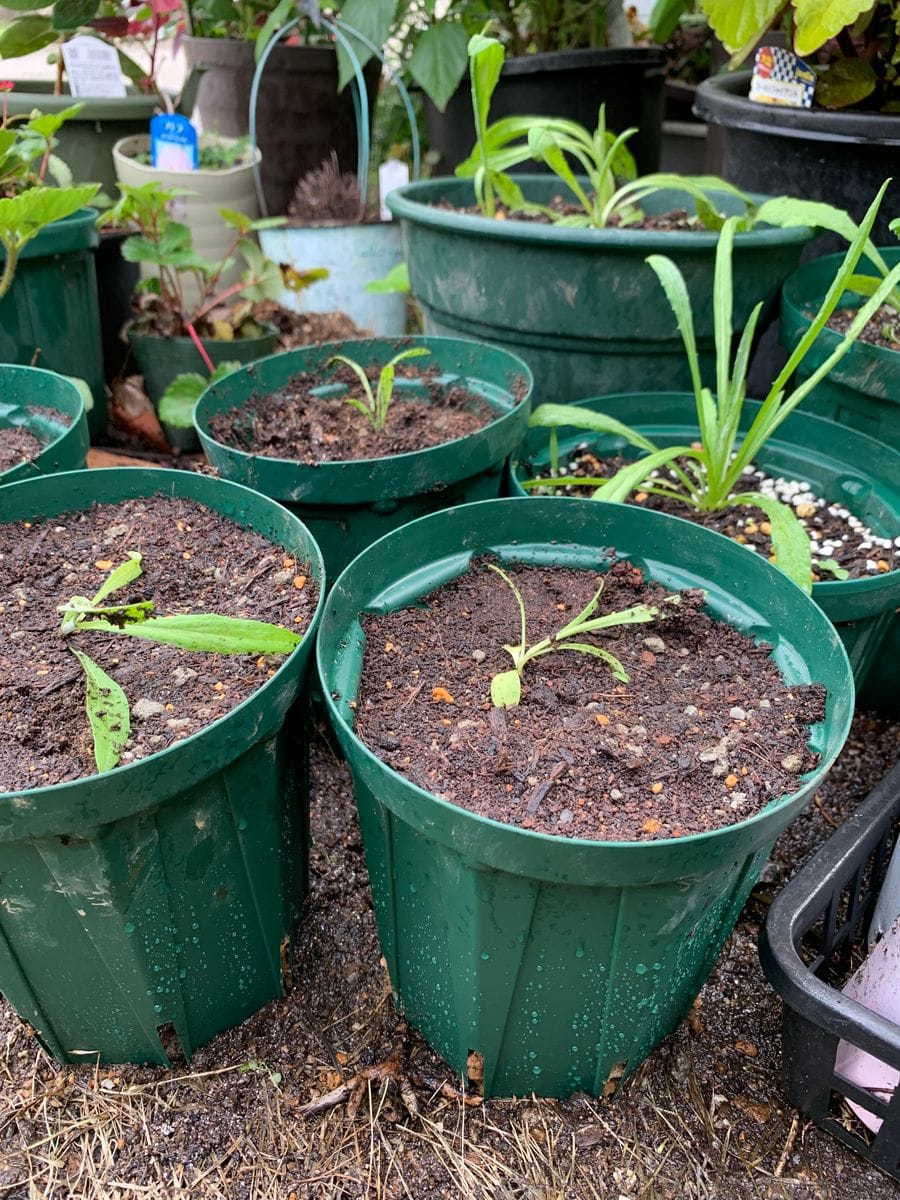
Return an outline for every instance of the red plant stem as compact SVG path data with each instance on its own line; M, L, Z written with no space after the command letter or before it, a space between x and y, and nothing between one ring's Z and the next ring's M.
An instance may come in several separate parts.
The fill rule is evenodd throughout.
M185 322L185 327L190 337L194 343L208 370L211 376L214 372L215 368L207 352L195 330L193 323L189 322Z
M232 285L195 312L193 320L197 321L204 317L214 308L221 304L229 297L240 292L245 288L249 286L247 281L241 281Z

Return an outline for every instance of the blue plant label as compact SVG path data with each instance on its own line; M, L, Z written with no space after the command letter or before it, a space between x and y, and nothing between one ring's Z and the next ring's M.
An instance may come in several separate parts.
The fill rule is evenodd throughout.
M151 162L153 167L171 171L195 171L198 167L198 137L197 130L187 118L178 114L161 114L152 118L150 124L151 146Z
M758 103L803 108L811 108L816 82L816 75L810 66L791 51L783 48L763 46L757 49L748 99Z

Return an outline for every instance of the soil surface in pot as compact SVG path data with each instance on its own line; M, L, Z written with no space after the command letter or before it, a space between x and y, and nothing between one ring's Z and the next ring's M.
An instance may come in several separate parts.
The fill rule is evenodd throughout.
M613 214L606 227L663 232L710 232L698 216L679 207L660 214L644 214L637 220L623 221L621 214ZM547 225L554 224L550 216L543 212L532 212L514 211L501 202L496 202L495 219ZM566 200L561 196L556 196L546 206L561 217L584 216L584 210L581 206ZM482 217L480 209L475 205L458 208L445 201L436 206L449 211Z
M384 430L375 430L366 416L346 402L345 397L361 397L363 388L350 368L340 365L336 371L297 374L281 391L252 398L247 404L213 416L209 423L211 434L219 442L248 453L310 464L377 458L427 449L469 435L502 415L459 381L441 381L437 367L419 369L400 363L397 368L397 385ZM365 368L374 392L377 387L380 365Z
M885 305L878 309L859 335L859 340L890 350L900 350L900 313ZM838 309L827 322L828 327L840 333L846 333L857 316L857 308ZM811 318L815 314L808 314Z
M60 617L57 609L75 594L93 596L109 573L133 551L143 554L142 574L114 600L153 599L156 615L209 612L282 624L302 634L314 614L318 591L307 567L255 533L194 502L157 496L106 505L33 523L0 523L0 712L6 713L0 751L0 792L50 785L96 773L92 741L85 710L85 682L81 666L58 633ZM168 747L225 715L265 683L285 657L197 653L132 637L83 632L69 639L74 647L89 655L123 687L131 708L131 736L122 755L122 765Z
M813 582L883 574L900 568L900 537L883 537L872 532L844 506L829 503L813 491L806 480L774 479L764 471L749 467L734 490L767 493L789 505L810 536L813 558ZM771 524L763 510L750 506L735 506L714 512L699 512L683 502L637 490L625 503L675 515L721 533L772 560ZM564 466L568 475L608 479L630 460L620 457L600 458L587 448L577 452ZM590 497L595 487L572 484L557 488L538 489L548 494Z
M0 473L20 464L32 460L40 453L46 443L41 442L31 431L18 426L0 426ZM32 407L29 411L43 415L49 420L63 427L68 427L71 423L71 418L55 409L47 408L36 409Z
M769 649L705 614L700 591L682 591L678 605L663 603L670 594L622 560L606 574L597 616L642 604L659 606L660 616L651 623L628 625L578 638L613 652L631 678L620 684L604 661L585 653L555 652L529 661L524 671L521 704L509 709L491 707L491 676L512 666L504 645L518 639L520 618L515 598L503 579L480 564L409 609L365 618L366 648L357 704L357 734L381 759L418 786L480 815L544 833L604 840L654 840L703 832L748 818L775 798L798 789L797 777L818 762L807 746L809 726L824 718L824 689L816 684L786 687ZM524 597L530 646L580 614L601 579L593 571L524 567L508 571Z

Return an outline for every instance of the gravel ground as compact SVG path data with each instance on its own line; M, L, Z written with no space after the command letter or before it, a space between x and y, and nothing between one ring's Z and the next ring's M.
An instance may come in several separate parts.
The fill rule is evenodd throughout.
M692 1016L607 1103L578 1094L566 1101L481 1101L461 1095L451 1074L394 1012L377 943L366 872L347 771L322 737L314 745L312 888L292 963L296 982L287 996L198 1051L189 1067L171 1071L147 1068L58 1067L42 1053L28 1029L0 1001L0 1196L18 1200L160 1200L184 1196L213 1200L353 1200L367 1196L415 1200L463 1197L509 1200L744 1198L895 1197L895 1184L788 1108L780 1080L780 1002L763 980L755 941L768 901L900 754L900 727L861 714L838 764L812 804L781 839Z

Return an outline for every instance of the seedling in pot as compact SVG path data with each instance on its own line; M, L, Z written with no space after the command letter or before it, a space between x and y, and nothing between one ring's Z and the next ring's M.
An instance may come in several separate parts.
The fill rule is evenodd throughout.
M57 610L63 615L59 631L64 640L85 632L127 635L174 646L190 651L223 654L290 654L302 638L292 631L270 623L206 613L153 617L154 601L148 600L108 603L109 598L122 591L142 573L141 554L129 552L127 560L113 570L93 597L74 596ZM116 767L130 734L131 722L128 700L119 684L85 653L68 643L86 675L86 709L93 736L95 762L100 773Z
M595 486L594 500L621 503L638 490L681 502L699 512L714 512L742 504L762 509L771 523L772 546L778 566L808 593L812 587L810 539L791 507L764 493L735 490L743 474L784 421L846 353L887 296L900 284L900 264L887 274L858 313L838 347L802 384L787 392L788 383L839 302L863 253L869 251L868 239L888 180L870 207L813 322L770 387L753 422L743 435L738 435L752 345L763 304L758 304L751 314L732 359L732 246L739 223L734 217L725 221L717 248L713 296L716 354L716 393L702 385L687 284L677 266L667 257L654 255L646 259L659 278L676 319L687 353L696 404L701 443L661 448L643 435L609 416L566 405L540 405L529 424L550 429L551 478L527 481L526 488L573 484ZM600 434L617 436L644 454L637 461L627 464L609 479L559 476L557 431L560 426L572 426Z
M350 368L358 379L363 390L363 400L347 394L345 401L362 413L369 421L372 427L376 432L384 429L388 418L390 407L394 397L394 384L397 364L407 359L429 355L430 351L423 347L414 347L397 354L381 369L376 389L374 393L365 369L353 359L342 355L336 355L330 358L326 365L340 363Z
M634 624L648 623L660 615L659 607L642 604L598 617L592 617L598 607L604 584L602 580L591 599L581 612L554 633L529 646L527 636L527 614L522 594L507 572L498 566L489 563L488 567L500 576L513 593L520 613L520 640L518 644L508 644L503 647L513 660L514 668L494 675L491 681L491 699L495 707L510 707L519 703L521 696L521 682L524 670L528 662L538 657L559 651L571 651L601 658L610 668L614 677L627 684L630 678L619 659L603 647L573 639L599 630ZM678 596L672 596L665 601L675 605L681 600Z

